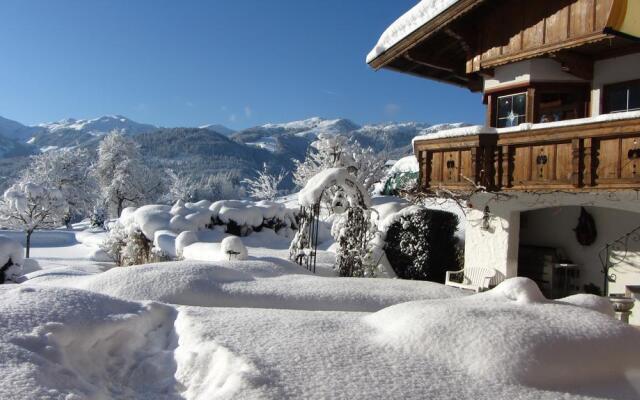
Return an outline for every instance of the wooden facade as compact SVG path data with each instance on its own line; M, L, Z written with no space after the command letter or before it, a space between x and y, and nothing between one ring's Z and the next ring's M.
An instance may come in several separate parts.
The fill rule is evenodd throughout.
M556 59L561 64L564 71L586 80L592 80L594 60L630 51L638 51L638 44L628 35L622 34L610 28L611 21L623 6L623 0L460 0L369 63L375 69L385 68L466 87L473 91L482 91L482 79L493 74L495 67L523 60L544 57Z
M636 119L602 122L562 127L552 127L525 131L423 141L416 142L415 151L421 166L420 184L422 189L467 189L475 185L481 185L492 191L503 190L539 191L556 190L576 191L597 190L640 189L640 118Z
M552 2L523 0L510 0L502 3L491 12L479 14L479 20L475 22L480 29L478 35L470 42L473 46L466 63L466 73L478 72L508 63L552 53L563 65L566 70L587 79L593 71L593 61L589 62L587 55L570 50L580 46L601 41L610 37L604 32L615 0L556 0Z

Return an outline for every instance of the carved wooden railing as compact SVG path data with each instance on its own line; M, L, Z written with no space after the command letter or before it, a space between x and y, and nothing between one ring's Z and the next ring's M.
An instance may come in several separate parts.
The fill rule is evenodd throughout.
M474 185L484 186L489 190L524 190L529 191L611 189L640 189L640 118L613 121L595 122L577 125L526 130L515 132L418 141L414 145L421 166L420 183L423 189L439 187L454 189L460 189Z
M483 186L490 190L495 189L495 175L493 158L497 135L474 135L454 138L446 138L431 140L417 141L414 147L416 156L420 165L419 186L423 189L433 188L464 189L476 186Z

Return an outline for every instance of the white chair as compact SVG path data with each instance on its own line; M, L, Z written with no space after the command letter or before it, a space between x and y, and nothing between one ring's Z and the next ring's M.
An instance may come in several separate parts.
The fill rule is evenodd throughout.
M476 292L481 292L490 289L494 281L497 277L497 273L494 269L488 268L466 268L459 271L447 271L445 285L467 290L472 290Z

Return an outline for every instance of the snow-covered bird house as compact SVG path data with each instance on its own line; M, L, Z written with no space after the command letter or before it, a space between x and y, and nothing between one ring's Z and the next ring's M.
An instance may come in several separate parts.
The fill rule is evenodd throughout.
M366 59L373 69L388 69L462 87L481 94L486 108L485 126L464 127L414 138L413 147L420 165L419 186L422 192L466 193L471 212L467 213L465 265L470 268L493 268L507 277L526 276L535 279L547 296L558 297L581 291L625 293L625 286L640 283L640 267L637 263L640 244L631 233L640 224L640 4L637 0L423 0L389 27Z

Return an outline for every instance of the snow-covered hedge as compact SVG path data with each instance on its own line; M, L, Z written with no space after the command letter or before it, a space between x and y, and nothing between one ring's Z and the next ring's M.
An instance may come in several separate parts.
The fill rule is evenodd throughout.
M223 226L225 232L237 236L246 236L267 227L279 233L293 229L297 229L296 212L280 203L265 201L254 202L248 201L225 200L212 203L205 200L195 203L185 203L179 200L174 206L158 205L148 205L137 208L125 208L119 220L112 225L109 235L101 248L119 265L133 265L182 257L184 248L198 241L197 232L206 229L212 229L217 226ZM285 232L285 236L289 236L289 232Z
M24 247L18 242L5 236L0 235L0 284L6 281L11 281L15 282L17 277L21 275L22 268L24 261Z
M399 277L405 279L427 280L437 282L444 283L446 270L458 270L457 241L455 234L459 221L456 215L443 211L414 207L408 207L406 212L401 211L397 220L390 225L386 234L386 244L385 252L394 270Z

